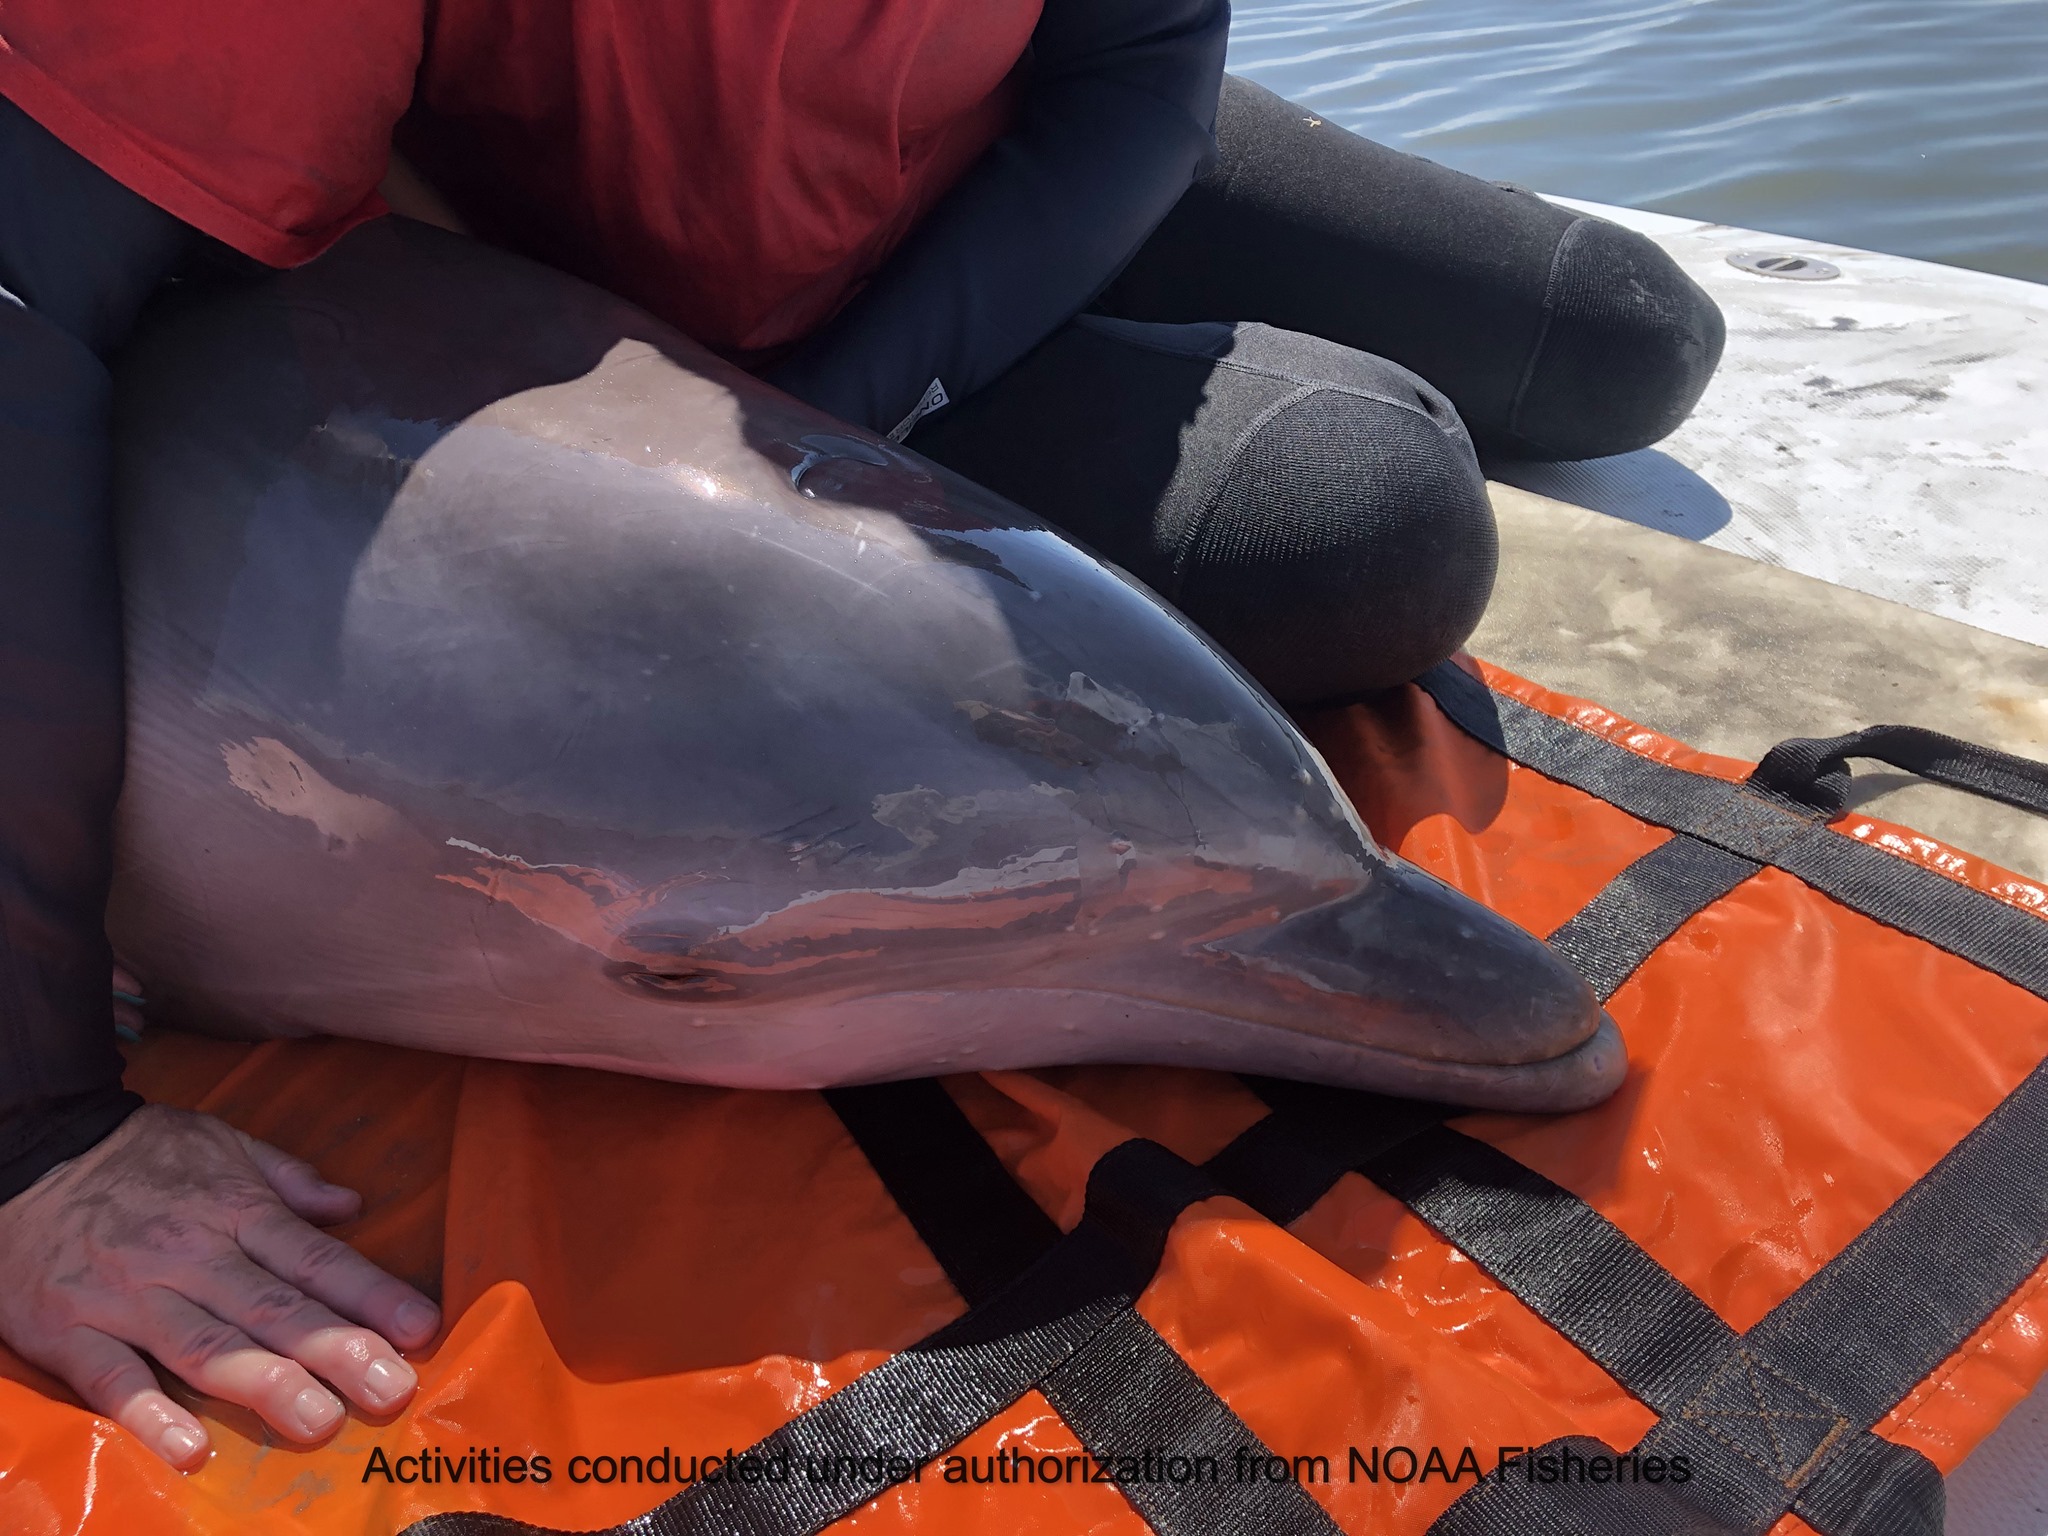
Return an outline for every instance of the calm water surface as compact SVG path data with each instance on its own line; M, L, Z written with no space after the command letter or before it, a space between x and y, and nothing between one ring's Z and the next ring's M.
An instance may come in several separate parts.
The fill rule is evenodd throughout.
M2048 0L1545 0L1236 0L1230 67L1362 134L1485 177L1547 191L1963 265L2048 283Z

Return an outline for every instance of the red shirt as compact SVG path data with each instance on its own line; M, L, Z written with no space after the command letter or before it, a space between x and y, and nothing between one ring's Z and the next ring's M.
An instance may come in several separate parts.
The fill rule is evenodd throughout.
M802 336L836 311L1007 122L1007 80L1028 45L1039 0L0 0L0 92L130 189L248 255L275 266L304 262L383 206L376 193L401 114L406 148L479 231L608 287L728 353L771 348Z

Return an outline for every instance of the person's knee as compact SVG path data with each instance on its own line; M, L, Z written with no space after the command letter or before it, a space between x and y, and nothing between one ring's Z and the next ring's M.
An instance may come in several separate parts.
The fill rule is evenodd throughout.
M1602 457L1643 448L1675 430L1697 403L1720 359L1726 329L1715 302L1669 256L1645 236L1603 220L1583 217L1564 231L1552 259L1545 303L1548 318L1510 417L1508 441L1487 445L1518 456L1555 460Z
M1312 385L1289 396L1236 444L1198 514L1184 528L1173 593L1181 605L1283 703L1316 703L1406 682L1453 653L1476 627L1492 591L1498 540L1485 485L1468 440L1449 404L1419 379L1380 363L1410 381L1427 409L1387 392Z

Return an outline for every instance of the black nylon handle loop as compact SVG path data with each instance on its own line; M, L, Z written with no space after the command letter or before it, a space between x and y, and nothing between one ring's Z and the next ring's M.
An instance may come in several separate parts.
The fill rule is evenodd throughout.
M1878 761L1948 787L1960 789L2037 814L2048 815L2048 765L1922 728L1898 725L1877 725L1849 734L1823 739L1795 738L1781 742L1766 754L1748 780L1750 786L1832 819L1846 809L1854 775L1847 762L1853 757Z

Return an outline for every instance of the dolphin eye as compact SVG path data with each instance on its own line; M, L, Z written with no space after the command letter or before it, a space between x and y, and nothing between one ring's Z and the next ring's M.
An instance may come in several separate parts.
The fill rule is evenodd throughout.
M733 985L714 972L683 967L655 968L628 962L616 962L605 966L607 976L616 983L632 991L662 999L693 999L737 991Z

